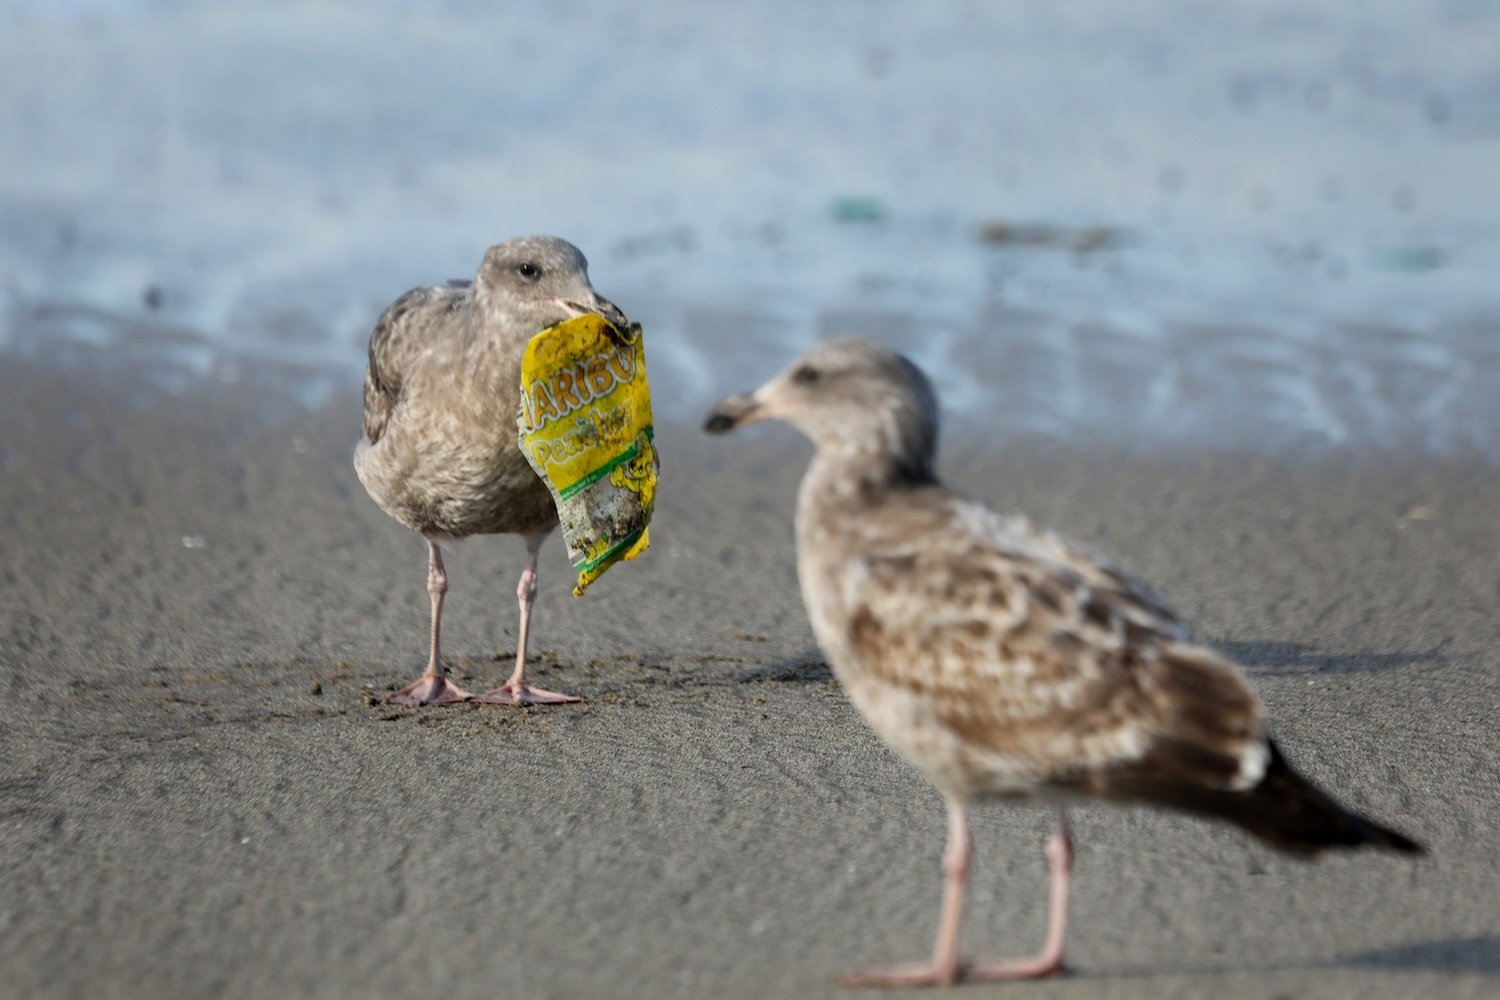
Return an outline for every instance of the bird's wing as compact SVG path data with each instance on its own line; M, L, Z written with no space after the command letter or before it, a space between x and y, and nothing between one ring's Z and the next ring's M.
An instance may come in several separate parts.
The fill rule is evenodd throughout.
M436 312L450 312L467 302L469 282L451 282L445 287L419 287L406 292L387 308L378 319L370 339L364 393L363 434L371 444L378 442L384 433L400 401L404 378L414 360L425 348L432 325L425 321Z
M1059 537L1036 529L1022 519L1005 519L935 489L908 502L884 528L869 528L848 563L842 583L849 646L866 672L909 691L965 742L1006 759L1024 761L1057 779L1101 787L1113 777L1145 767L1170 769L1193 781L1224 788L1252 777L1263 743L1258 702L1231 663L1186 642L1186 631L1164 602L1141 582Z

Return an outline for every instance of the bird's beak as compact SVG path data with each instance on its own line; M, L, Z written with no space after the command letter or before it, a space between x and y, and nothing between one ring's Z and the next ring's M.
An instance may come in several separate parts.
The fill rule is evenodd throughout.
M582 301L558 298L555 302L575 317L591 313L598 314L623 333L629 329L629 322L621 310L611 302L595 293L589 299Z
M716 434L728 433L738 427L754 423L766 418L763 404L756 398L756 394L741 393L726 398L718 403L708 417L703 428L706 432Z

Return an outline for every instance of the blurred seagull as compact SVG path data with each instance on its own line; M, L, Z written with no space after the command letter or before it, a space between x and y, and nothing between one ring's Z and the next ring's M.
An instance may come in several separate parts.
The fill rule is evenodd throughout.
M421 679L387 698L402 705L442 704L469 700L501 704L563 703L582 699L528 686L524 673L530 613L537 588L536 561L542 541L559 522L552 496L518 447L517 415L520 399L520 364L525 347L536 333L572 317L593 312L623 329L627 322L619 309L596 293L589 282L586 259L576 247L556 237L530 236L510 240L487 249L474 280L414 289L397 299L380 317L371 337L364 393L363 438L353 456L357 476L380 508L428 540L428 589L431 599L430 655ZM515 668L507 684L483 694L469 694L449 680L440 656L440 619L447 582L440 542L489 533L519 534L526 544L527 562L516 588L520 611Z
M1344 808L1297 773L1266 734L1261 705L1234 664L1191 640L1187 629L1153 591L1101 558L1019 518L1003 518L942 488L934 473L939 411L931 384L917 367L899 355L854 339L817 347L758 390L721 401L705 427L716 434L765 419L785 419L813 440L817 450L800 488L796 517L797 564L801 590L816 636L850 698L877 732L942 791L949 815L944 898L934 954L928 963L858 972L847 985L908 986L1047 976L1061 971L1072 846L1065 805L1084 798L1161 806L1228 821L1281 850L1306 857L1328 849L1366 846L1421 854L1420 844ZM985 798L1028 799L1058 806L1057 828L1048 845L1051 875L1049 931L1042 952L1026 960L960 963L958 942L962 895L970 863L969 805Z

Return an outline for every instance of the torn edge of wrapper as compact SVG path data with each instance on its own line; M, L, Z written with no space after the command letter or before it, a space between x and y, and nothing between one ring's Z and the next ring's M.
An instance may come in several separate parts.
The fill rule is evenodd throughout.
M570 560L578 572L576 597L616 562L633 559L647 548L659 468L640 324L621 330L592 312L557 324L532 337L522 358L521 402L517 418L522 452L554 496Z

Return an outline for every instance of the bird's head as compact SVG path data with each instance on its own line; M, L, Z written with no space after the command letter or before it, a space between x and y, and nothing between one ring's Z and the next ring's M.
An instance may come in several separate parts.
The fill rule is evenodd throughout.
M729 396L717 405L706 420L705 431L724 434L736 428L769 419L785 420L813 440L821 453L889 464L905 478L930 482L937 447L938 405L932 385L920 369L903 355L854 338L834 340L810 350L754 392Z
M486 252L474 282L475 300L486 314L499 314L540 330L575 316L596 312L623 331L629 323L616 306L596 292L589 281L587 261L581 251L565 240L549 236L528 236L512 239L490 247Z

